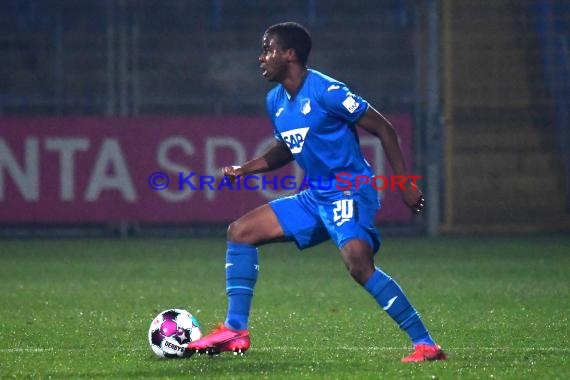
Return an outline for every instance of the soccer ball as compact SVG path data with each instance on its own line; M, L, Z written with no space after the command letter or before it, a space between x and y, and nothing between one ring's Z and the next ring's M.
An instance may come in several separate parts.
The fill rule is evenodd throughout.
M168 309L158 314L151 323L148 333L149 344L152 350L158 357L165 358L177 358L192 355L185 350L186 345L191 342L201 338L202 335L199 323L195 316L183 309Z

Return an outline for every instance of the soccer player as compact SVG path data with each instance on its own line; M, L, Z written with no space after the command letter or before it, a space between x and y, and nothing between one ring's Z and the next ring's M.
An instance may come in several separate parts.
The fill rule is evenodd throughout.
M251 303L258 274L258 247L272 242L293 240L301 250L332 238L339 248L349 274L376 300L378 304L408 335L415 350L401 361L414 362L446 359L446 355L429 334L419 315L395 280L374 265L374 256L380 246L380 238L374 224L374 217L380 206L376 190L369 184L356 186L354 178L360 176L373 177L372 169L362 155L356 130L357 126L379 138L395 174L407 177L406 167L398 142L397 135L389 121L361 97L351 92L345 84L306 66L312 43L308 31L299 23L287 22L270 26L262 37L262 51L259 57L261 74L265 79L278 84L268 93L266 101L267 111L273 122L275 142L264 154L241 165L224 167L221 172L233 182L239 176L267 172L281 167L295 160L304 171L311 184L310 188L295 195L272 201L249 212L230 224L227 235L226 272L226 286L228 305L226 320L212 333L188 345L190 351L213 353L228 351L243 353L251 346L248 325ZM425 203L420 189L408 180L401 192L404 202L416 213L420 213ZM322 179L332 179L332 185L322 186ZM352 187L347 191L346 178L352 179ZM344 181L337 181L339 173L343 173Z

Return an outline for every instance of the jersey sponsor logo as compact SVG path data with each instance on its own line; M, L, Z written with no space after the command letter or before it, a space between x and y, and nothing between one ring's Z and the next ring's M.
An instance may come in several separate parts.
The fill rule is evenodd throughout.
M300 153L303 147L305 140L309 127L304 128L300 128L280 133L282 138L290 149L291 153L296 154Z
M284 107L280 107L275 114L276 117L279 117L284 110Z
M302 99L301 102L301 114L302 112L305 116L306 115L311 111L310 100L311 99Z
M354 99L353 94L349 93L348 92L347 97L342 103L343 105L351 114L355 112L359 105L359 103Z
M336 90L336 89L340 89L340 86L338 85L332 84L334 85L329 86L327 89L327 91Z

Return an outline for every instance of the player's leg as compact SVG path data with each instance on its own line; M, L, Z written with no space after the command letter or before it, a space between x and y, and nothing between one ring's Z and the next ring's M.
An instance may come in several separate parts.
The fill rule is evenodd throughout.
M249 212L230 224L227 234L227 245L225 269L226 273L226 292L228 299L228 305L226 319L216 330L199 340L189 344L188 349L195 350L212 354L225 351L244 352L250 347L250 341L248 329L248 323L252 299L259 269L257 246L266 243L283 239L283 231L272 208L266 204Z
M228 307L225 326L234 330L247 330L248 322L253 294L259 271L258 254L257 246L267 243L284 239L283 231L272 208L266 204L251 211L229 225L227 236L227 245L225 269L226 273L226 290L228 298Z
M273 209L269 204L265 204L247 213L229 225L227 233L227 237L228 241L238 244L244 244L258 246L284 239L284 233L282 228Z
M226 258L226 289L228 297L228 310L225 325L233 330L243 330L247 329L254 288L259 270L257 246L268 243L287 240L295 240L300 247L310 246L329 237L318 216L318 211L314 215L310 212L317 207L312 207L312 199L307 192L295 196L279 199L258 208L246 214L231 224L228 229L228 246ZM318 234L319 226L324 235Z
M395 280L378 268L373 265L373 253L372 249L367 242L360 240L351 240L341 248L342 254L345 264L353 278L365 288L375 299L379 305L409 336L413 344L427 344L436 345L428 332L419 315Z
M324 224L328 229L332 239L336 242L340 249L345 264L351 276L371 294L379 305L409 336L415 347L430 347L425 357L431 360L444 358L443 352L434 342L414 307L412 306L400 287L392 278L374 265L374 256L380 245L380 238L374 224L374 218L377 210L374 192L365 188L360 191L343 196L344 198L327 203L321 205Z
M383 310L397 323L399 327L407 333L415 348L414 353L402 360L407 361L445 360L445 354L438 345L434 342L417 311L411 304L397 282L373 264L373 257L374 253L368 242L361 240L351 240L340 249L346 266L351 276L369 292Z
M226 320L217 330L203 338L188 345L188 349L211 353L226 351L243 352L249 348L250 344L249 333L247 329L253 293L259 269L257 250L257 246L268 243L279 241L294 240L301 249L310 246L330 238L319 217L317 207L313 207L311 195L304 192L294 196L275 200L248 213L231 224L228 230L228 247L226 257L226 289L228 297L228 307Z

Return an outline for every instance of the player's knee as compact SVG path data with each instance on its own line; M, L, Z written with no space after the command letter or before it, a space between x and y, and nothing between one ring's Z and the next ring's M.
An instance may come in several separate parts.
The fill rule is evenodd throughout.
M352 278L360 284L363 284L367 281L374 271L373 255L369 251L369 249L360 249L363 247L358 244L350 244L345 246L342 250L346 267Z
M373 268L367 265L362 265L357 263L353 264L350 263L346 266L352 278L357 282L362 285L366 283L366 282L373 273Z
M346 260L345 264L349 273L353 279L357 282L362 285L367 281L372 274L374 270L374 263L365 255L353 254L348 256L348 260Z
M227 233L227 240L230 241L238 243L245 243L244 238L245 240L245 235L243 225L239 220L233 222L228 226Z
M254 235L254 231L248 223L238 219L238 220L233 222L228 226L227 233L227 240L237 243L248 244L256 244L256 238Z

